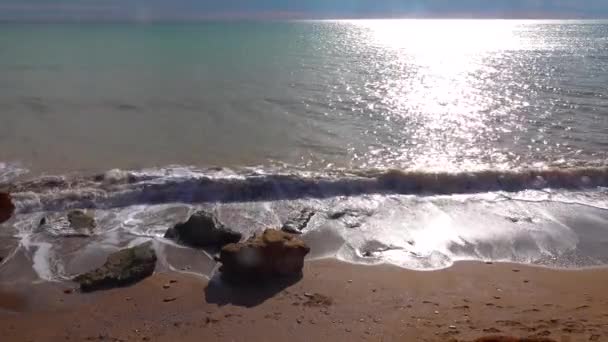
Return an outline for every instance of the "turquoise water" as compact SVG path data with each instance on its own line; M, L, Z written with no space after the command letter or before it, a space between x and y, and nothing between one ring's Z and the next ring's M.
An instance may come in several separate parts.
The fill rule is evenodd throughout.
M211 166L291 165L316 170L324 168L391 168L443 171L454 171L555 165L571 166L605 161L608 139L608 23L600 21L548 21L380 20L376 21L341 21L119 25L4 25L0 31L0 162L16 164L33 172L102 171L112 168L162 167L169 164Z

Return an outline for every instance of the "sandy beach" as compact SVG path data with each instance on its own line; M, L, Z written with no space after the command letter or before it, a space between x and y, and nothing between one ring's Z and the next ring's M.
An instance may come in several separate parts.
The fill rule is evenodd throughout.
M463 261L446 270L422 272L405 270L390 266L361 266L330 260L306 262L303 278L295 283L261 287L235 288L227 286L217 279L206 279L181 273L158 273L133 286L87 294L79 293L71 283L38 284L26 289L4 288L0 290L0 333L5 341L255 341L471 341L486 336L536 337L537 342L547 338L557 341L608 341L608 268L575 271L555 270L511 264L495 264Z

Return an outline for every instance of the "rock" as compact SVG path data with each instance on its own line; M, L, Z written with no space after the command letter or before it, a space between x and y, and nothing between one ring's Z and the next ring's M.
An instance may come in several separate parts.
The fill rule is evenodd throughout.
M173 228L169 229L165 234L165 238L174 239L193 247L221 247L227 244L239 242L242 236L241 234L225 227L224 225L219 222L213 214L203 211L198 211L189 218L187 222L178 224Z
M14 213L15 209L15 207L12 201L10 194L6 193L0 192L0 224L3 223L11 218Z
M288 233L295 234L301 234L302 232L307 226L309 222L315 214L313 210L305 209L298 213L294 217L290 217L283 225L282 230Z
M79 283L82 291L87 292L109 288L129 285L141 280L151 275L154 271L157 258L150 242L135 247L122 250L110 255L104 265L97 269L74 278L75 282Z
M301 240L289 234L278 230L268 229L261 234L254 236L245 242L227 245L222 248L220 255L221 266L220 271L225 279L237 281L243 280L248 281L264 281L276 277L296 277L301 275L305 256L310 252L310 248Z
M94 215L86 211L77 209L79 210L73 210L68 213L67 217L71 227L76 230L88 229L92 229L96 227L96 223Z

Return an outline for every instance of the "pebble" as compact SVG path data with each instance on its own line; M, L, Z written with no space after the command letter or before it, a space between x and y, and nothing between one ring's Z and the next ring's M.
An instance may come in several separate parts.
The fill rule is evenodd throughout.
M163 289L169 289L171 286L169 284L165 284L164 286L163 284Z
M354 281L352 280L348 280L348 283L352 283Z
M434 311L434 314L439 314L439 311Z
M450 329L454 330L454 329L458 328L454 325L450 325L449 328Z
M175 297L166 297L168 298L164 298L163 301L164 302L172 302L178 299Z
M302 320L300 319L296 319L296 322L299 324L303 323L302 322Z

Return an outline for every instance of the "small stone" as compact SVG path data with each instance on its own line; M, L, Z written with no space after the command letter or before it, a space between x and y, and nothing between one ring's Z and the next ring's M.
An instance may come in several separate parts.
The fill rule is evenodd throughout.
M352 331L350 328L345 328L345 331L349 333Z
M449 329L455 330L457 327L453 325L451 325L450 324Z
M348 280L348 283L352 283L354 281L352 280Z
M434 311L434 314L439 314L439 311Z
M170 280L169 283L172 284L179 282L176 280Z
M297 320L296 318L296 322L299 324L303 323L302 322L302 320L298 318Z
M96 223L95 218L93 214L82 210L73 210L68 213L67 217L71 227L76 230L88 229L92 229L96 227Z
M163 289L168 289L172 287L168 284L164 284L166 285L163 285Z
M520 270L518 269L513 269L512 271L516 273L520 272Z
M359 321L361 322L365 322L365 319L364 318L360 318Z
M134 298L130 297L126 297L125 299L126 301L130 301Z
M307 226L310 221L315 214L315 212L309 209L305 209L300 212L296 213L285 222L282 228L283 231L288 233L295 234L302 234L302 232Z
M166 297L168 298L164 298L163 301L164 302L172 302L178 299L175 297Z
M529 283L529 280L525 280L522 282L526 283Z
M314 297L314 295L310 293L304 293L304 296L310 298Z

